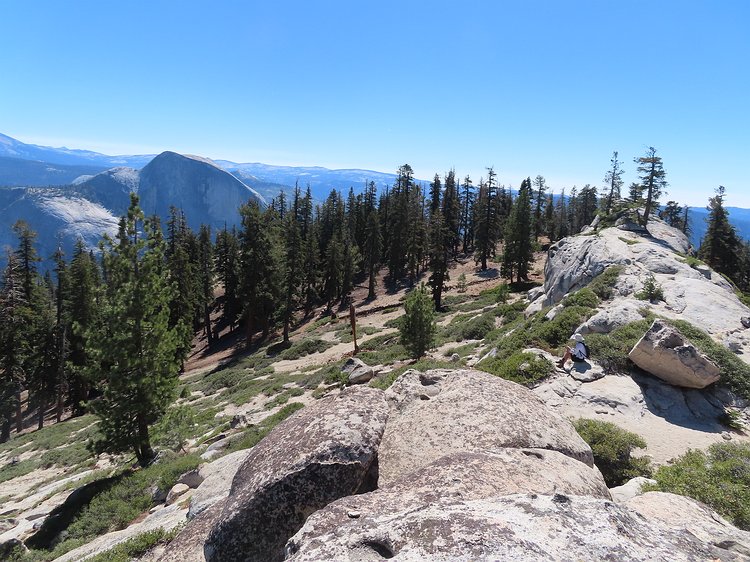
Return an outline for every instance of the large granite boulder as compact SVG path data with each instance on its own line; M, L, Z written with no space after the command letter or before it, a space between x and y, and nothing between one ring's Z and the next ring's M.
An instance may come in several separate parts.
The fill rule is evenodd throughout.
M271 561L283 559L283 548L286 540L300 528L308 516L337 498L376 489L378 476L378 449L388 416L388 407L382 391L366 387L352 387L335 396L319 400L283 422L251 450L247 458L236 474L222 513L206 540L204 553L208 561Z
M204 545L209 533L222 514L225 500L223 498L203 511L188 523L168 545L163 553L154 558L161 562L205 562Z
M456 452L489 451L504 448L535 448L555 450L593 467L593 458L590 447L582 440L569 422L549 409L529 389L481 371L436 369L425 372L410 370L400 376L386 392L391 411L379 453L381 486L424 466L447 454Z
M347 374L349 384L363 384L370 381L373 377L375 373L373 368L365 363L361 360L355 357L350 357L344 364L341 369L342 373Z
M657 522L675 530L684 530L704 542L745 556L750 558L750 532L738 529L725 520L707 506L690 498L674 494L661 492L649 492L632 498L625 503L627 507L637 512L648 520Z
M239 450L200 466L198 470L198 474L202 481L191 497L188 515L190 520L202 512L228 496L234 476L249 454L250 450Z
M522 561L557 560L697 561L702 560L741 560L741 555L701 541L687 531L674 529L649 521L623 506L604 499L583 496L519 494L481 499L468 499L457 496L440 497L400 489L395 491L385 490L339 500L309 517L303 528L286 544L287 560L295 562L329 560L378 560L393 558L402 561L447 561L507 560Z
M442 457L422 468L407 474L382 489L392 493L420 493L425 501L435 501L442 497L459 497L465 499L478 499L522 493L579 495L612 499L600 471L556 451L530 448L520 449L508 448L482 452L455 452Z
M689 388L703 388L718 381L720 377L720 369L707 357L699 351L674 327L661 320L657 319L630 352L629 357L636 365L645 371L673 385Z

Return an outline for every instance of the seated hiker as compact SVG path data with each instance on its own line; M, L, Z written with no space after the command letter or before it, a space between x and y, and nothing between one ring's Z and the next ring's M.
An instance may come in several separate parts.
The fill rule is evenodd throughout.
M574 362L585 362L589 356L589 351L588 346L584 343L584 339L582 335L577 333L572 337L576 343L573 348L567 347L564 356L556 365L560 368L564 368L565 363L570 359Z

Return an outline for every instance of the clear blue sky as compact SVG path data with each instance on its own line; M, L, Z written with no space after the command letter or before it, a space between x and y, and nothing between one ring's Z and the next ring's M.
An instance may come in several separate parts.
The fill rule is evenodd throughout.
M392 1L151 1L145 2L0 0L0 131L25 142L90 149L108 153L152 153L167 149L242 162L365 168L391 172L407 161L423 179L454 167L461 176L470 173L476 182L486 166L494 166L503 184L517 186L524 176L544 175L555 192L572 185L601 184L613 149L625 160L626 185L635 179L633 159L651 145L660 151L670 184L669 199L702 206L718 184L726 185L728 205L750 207L750 1L702 1Z

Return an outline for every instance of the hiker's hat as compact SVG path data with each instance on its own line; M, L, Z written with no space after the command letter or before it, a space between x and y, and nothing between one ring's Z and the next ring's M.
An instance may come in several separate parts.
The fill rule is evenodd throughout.
M575 333L573 337L573 339L577 342L583 342L584 340L583 336L579 333Z

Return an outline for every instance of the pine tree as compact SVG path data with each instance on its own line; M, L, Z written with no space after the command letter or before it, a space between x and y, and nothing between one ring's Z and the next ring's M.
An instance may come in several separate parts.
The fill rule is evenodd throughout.
M543 221L543 212L545 208L546 198L545 200L546 185L546 181L544 177L539 174L534 180L533 184L536 189L533 193L534 199L533 229L535 240L538 240L544 230Z
M661 157L656 156L656 149L653 147L649 147L644 156L634 159L638 166L637 170L640 176L640 183L643 187L646 195L642 225L646 226L653 209L658 209L659 204L658 200L667 186L666 176L663 166Z
M422 284L411 291L407 296L404 303L405 313L399 328L401 342L414 358L420 358L432 345L436 328L434 306L426 287Z
M680 230L682 229L683 213L683 208L675 201L670 200L666 204L663 210L659 211L659 217L669 225Z
M55 301L55 309L56 315L54 332L56 372L55 385L55 413L57 423L61 421L63 416L65 399L68 389L68 380L67 365L70 351L69 340L71 328L70 303L71 293L69 268L65 261L63 249L60 246L54 255L56 280Z
M495 255L496 246L500 238L500 215L498 207L497 187L495 182L496 174L491 166L488 170L488 179L486 183L480 183L480 188L476 206L476 225L475 229L476 245L475 261L481 262L481 269L486 271L488 258Z
M211 234L211 228L207 225L201 225L198 238L198 250L199 256L198 263L198 267L200 283L200 305L202 309L203 323L203 328L206 335L209 348L214 346L215 338L211 323L211 309L214 298L214 282L215 278L214 251Z
M461 224L460 228L462 235L462 252L467 253L473 244L474 236L474 231L472 218L474 214L474 208L475 196L472 189L472 179L467 175L464 179L463 194L461 198Z
M544 231L550 239L550 242L554 242L555 228L555 215L554 196L552 193L548 195L545 205L545 213L543 222L544 226Z
M9 440L13 421L17 410L23 379L23 364L27 343L23 329L23 317L22 308L26 305L22 284L19 263L14 253L8 251L7 262L3 275L2 286L0 294L0 367L1 371L0 376L0 442L5 442Z
M569 236L569 229L568 212L566 200L565 189L563 189L557 203L555 211L555 233L554 237L556 241Z
M623 184L622 176L624 172L622 165L618 158L618 152L614 151L611 160L611 167L607 172L604 178L605 189L608 189L608 196L602 200L605 201L604 208L605 215L611 212L613 205L621 196L620 192Z
M247 346L251 345L254 332L257 327L261 328L263 337L268 336L273 320L273 314L279 302L278 293L280 285L278 274L275 247L275 234L272 230L272 224L280 218L274 209L270 208L264 213L256 201L252 201L240 208L243 229L240 237L241 265L240 295L244 304L243 316L245 320Z
M515 277L517 281L528 279L528 273L533 260L533 235L531 209L531 182L528 177L522 183L510 214L506 228L505 245L502 266L502 272L512 283Z
M368 300L374 299L375 295L376 275L381 253L381 238L378 211L375 200L376 196L376 190L374 182L370 182L366 191L364 200L366 229L363 250L363 254L365 266L365 271L368 277Z
M69 270L70 281L69 285L70 295L70 306L69 311L71 328L69 348L68 382L69 402L71 403L73 416L83 415L85 402L89 399L90 382L85 373L90 365L90 357L86 335L94 324L98 313L97 295L99 291L99 271L93 255L87 251L82 240L78 239L75 246Z
M222 319L228 325L232 332L242 312L242 303L240 295L240 245L238 236L235 230L228 231L226 227L217 234L216 245L216 270L217 276L224 290Z
M709 199L707 223L707 230L699 249L698 256L715 270L733 277L739 269L737 256L740 245L740 240L729 220L728 212L724 206L725 186L719 186L716 191L716 195Z
M598 205L597 196L597 187L586 184L581 190L577 197L576 209L577 215L577 224L582 228L591 223L596 215Z
M105 238L102 248L107 274L106 289L100 296L98 320L87 330L86 337L92 361L88 371L92 380L103 379L103 395L91 405L101 420L99 429L103 437L96 445L98 451L122 452L132 448L141 466L145 466L154 458L149 429L164 413L174 398L179 364L177 351L181 343L181 335L176 327L170 327L170 302L174 297L174 287L164 276L165 244L160 230L154 228L153 220L145 220L136 195L131 193L131 202L116 239Z
M301 226L302 220L300 214L301 196L299 187L296 183L291 208L288 212L284 223L285 246L284 251L284 273L285 301L283 315L283 341L288 343L290 327L293 315L298 303L299 292L302 280L302 259L303 255ZM354 200L353 193L350 192L350 200Z
M447 240L446 242L450 251L451 256L455 259L458 253L458 248L461 237L461 206L459 198L458 187L455 176L455 171L451 169L446 176L445 181L445 188L442 203L442 212L445 222Z

